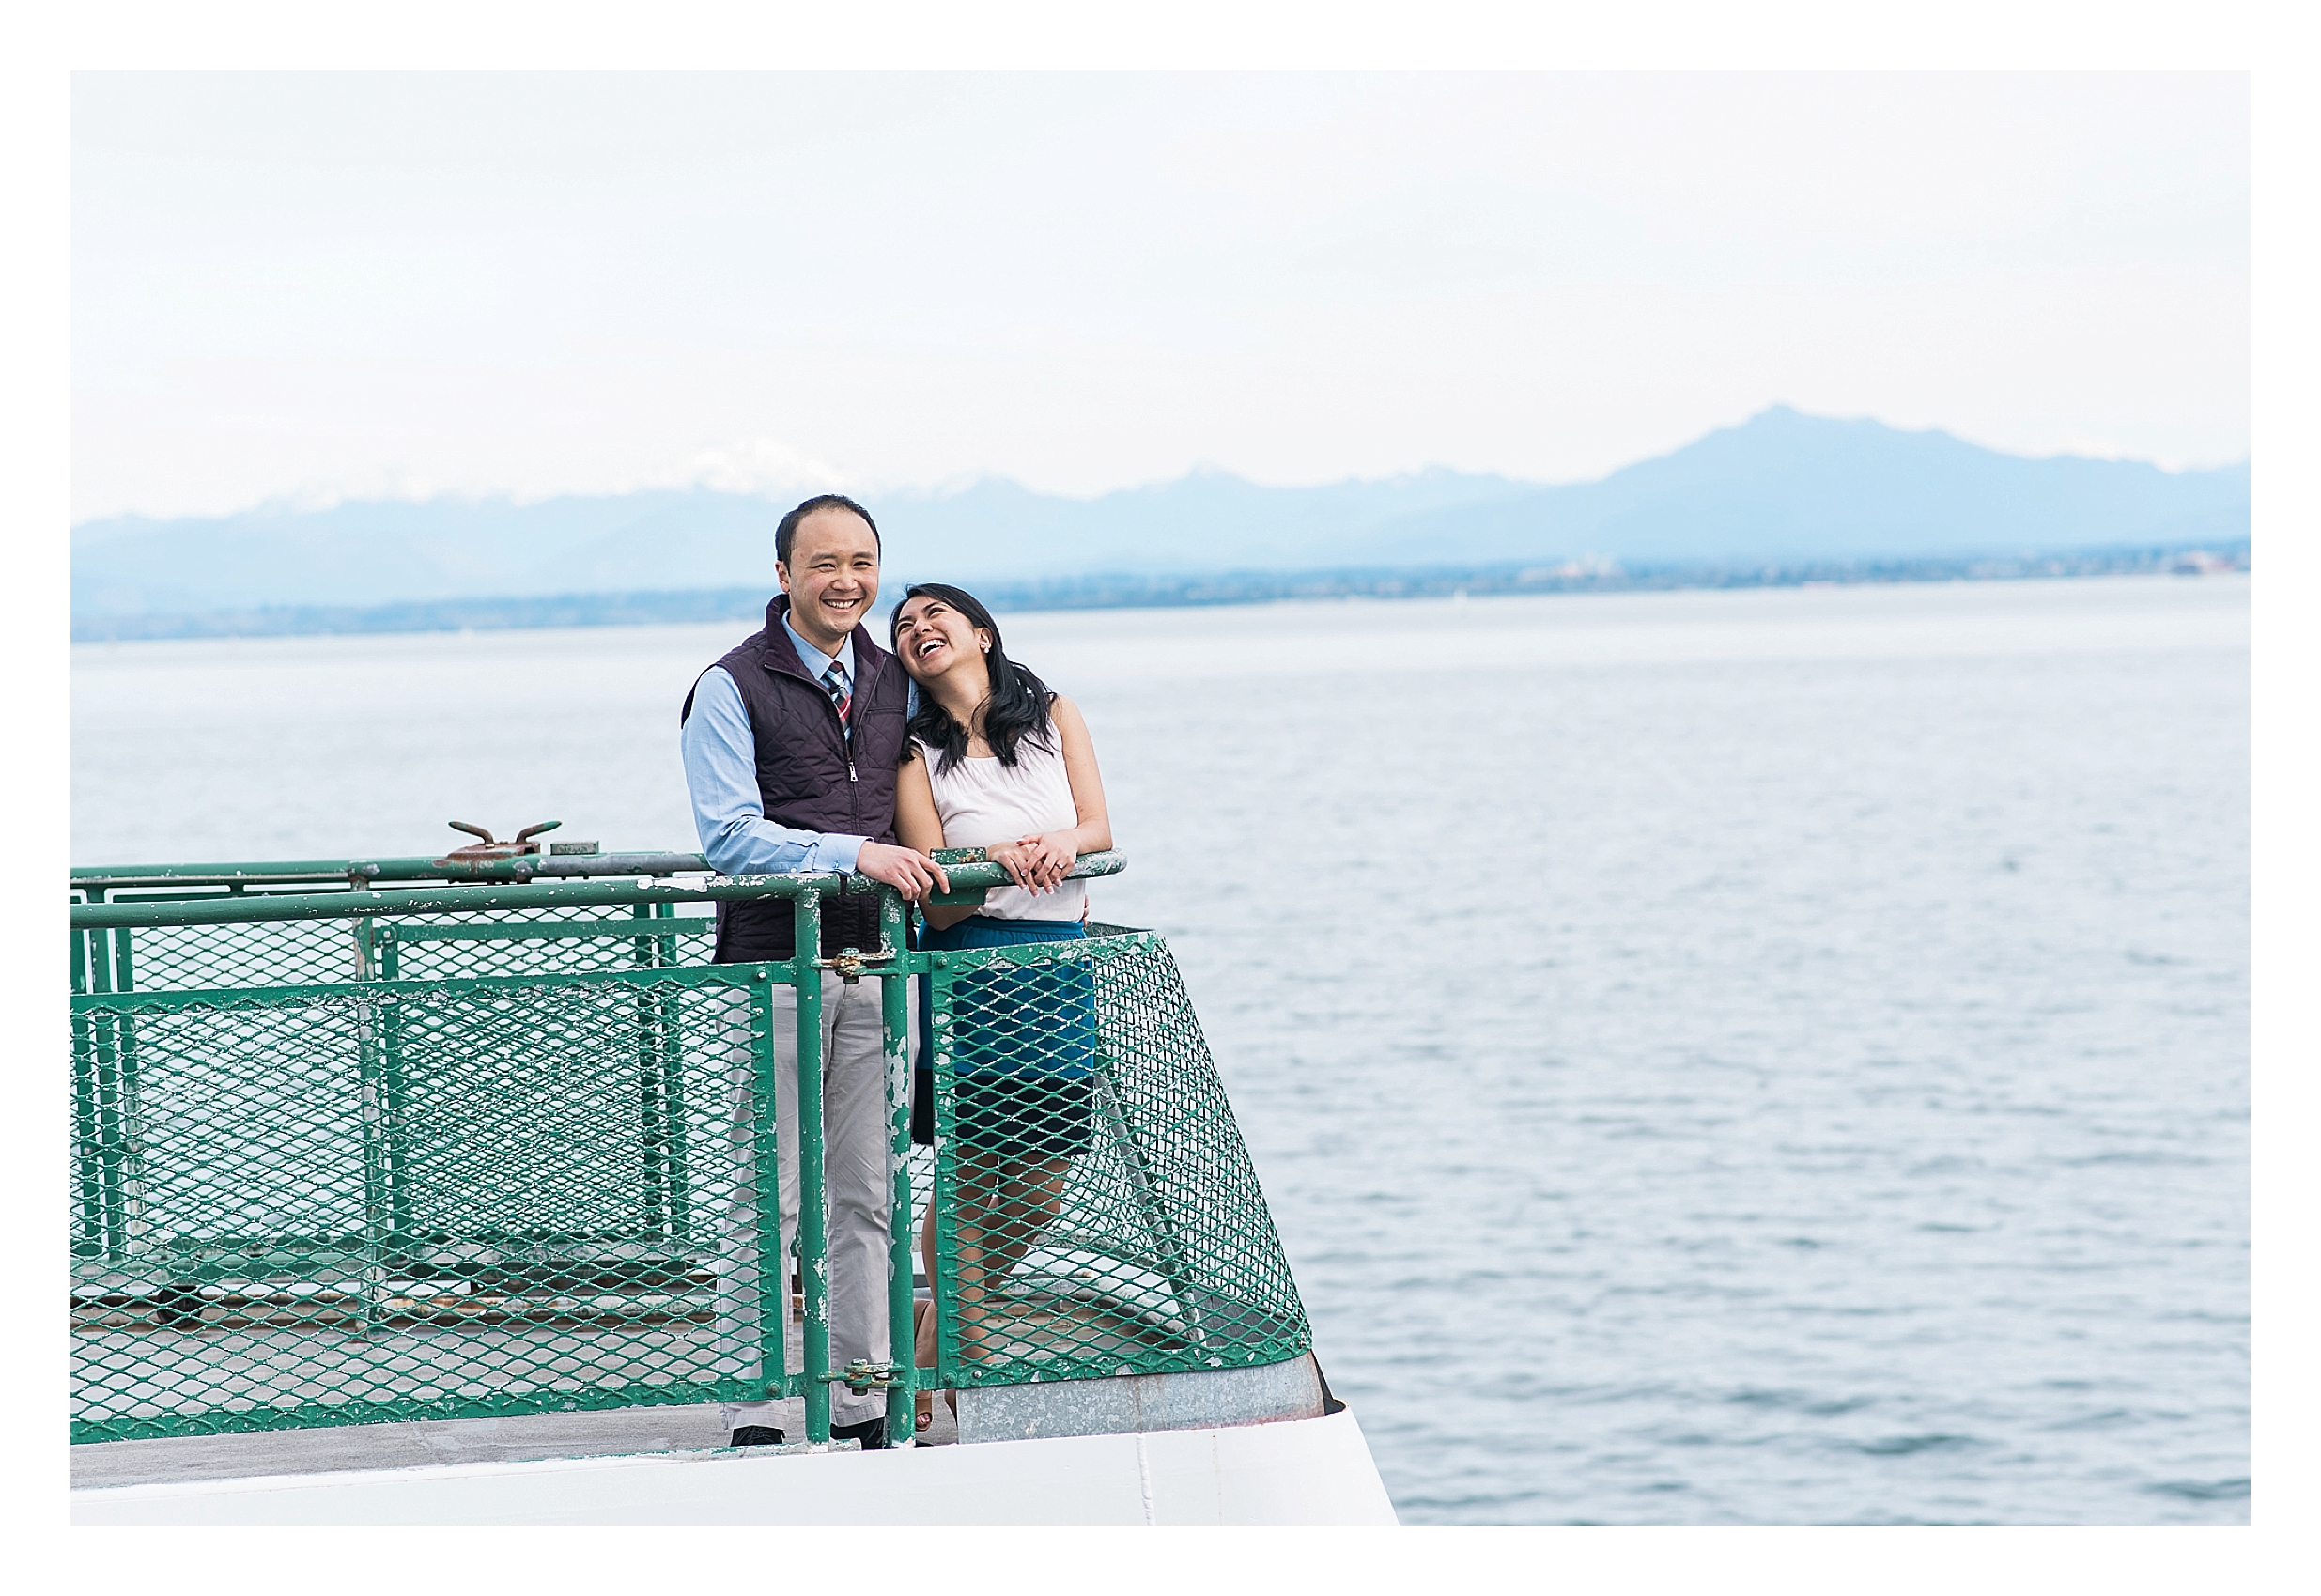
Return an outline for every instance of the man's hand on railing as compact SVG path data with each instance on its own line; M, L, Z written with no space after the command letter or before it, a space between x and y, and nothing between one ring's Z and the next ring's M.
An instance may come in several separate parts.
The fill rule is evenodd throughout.
M924 854L901 846L867 842L862 844L856 864L856 872L898 889L908 901L922 903L931 891L950 891L949 880L941 865Z

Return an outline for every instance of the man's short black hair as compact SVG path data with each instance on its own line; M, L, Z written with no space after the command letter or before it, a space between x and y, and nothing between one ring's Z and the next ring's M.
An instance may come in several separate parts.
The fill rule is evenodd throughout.
M778 563L788 565L797 527L812 514L827 509L843 509L859 516L872 530L874 543L883 554L883 543L874 521L868 511L851 498L839 494L828 493L811 497L787 513L779 523L775 539Z

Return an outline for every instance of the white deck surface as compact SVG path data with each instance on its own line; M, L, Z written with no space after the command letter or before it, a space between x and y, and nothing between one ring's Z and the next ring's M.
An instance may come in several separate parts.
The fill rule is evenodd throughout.
M71 1481L75 1489L297 1474L698 1450L723 1448L729 1438L715 1404L584 1413L355 1426L90 1444L71 1448ZM802 1400L778 1402L774 1421L795 1438L803 1440ZM956 1430L938 1400L936 1410L939 1431L929 1431L926 1439L949 1443Z

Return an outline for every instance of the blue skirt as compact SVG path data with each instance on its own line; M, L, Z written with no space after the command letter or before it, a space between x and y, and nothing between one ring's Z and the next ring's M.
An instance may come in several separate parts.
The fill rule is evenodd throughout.
M1034 967L998 966L960 974L952 983L954 1129L961 1145L1001 1157L1068 1157L1088 1146L1096 1024L1092 970L1085 962L1060 963ZM978 915L943 929L923 928L918 946L930 952L1085 939L1079 922L994 920ZM912 1140L929 1146L934 1139L931 999L924 984L920 991L920 1048L914 1082Z

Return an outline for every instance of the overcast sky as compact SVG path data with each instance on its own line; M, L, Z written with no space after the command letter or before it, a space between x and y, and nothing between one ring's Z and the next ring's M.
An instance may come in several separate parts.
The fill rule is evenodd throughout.
M1772 404L1943 429L1998 447L2221 464L2248 451L2248 98L2242 77L2080 74L1966 76L696 75L82 75L74 105L75 518L201 513L345 495L596 491L687 482L772 490L825 481L874 490L998 473L1047 490L1089 494L1214 464L1274 484L1385 475L1437 463L1548 481L1588 479Z

